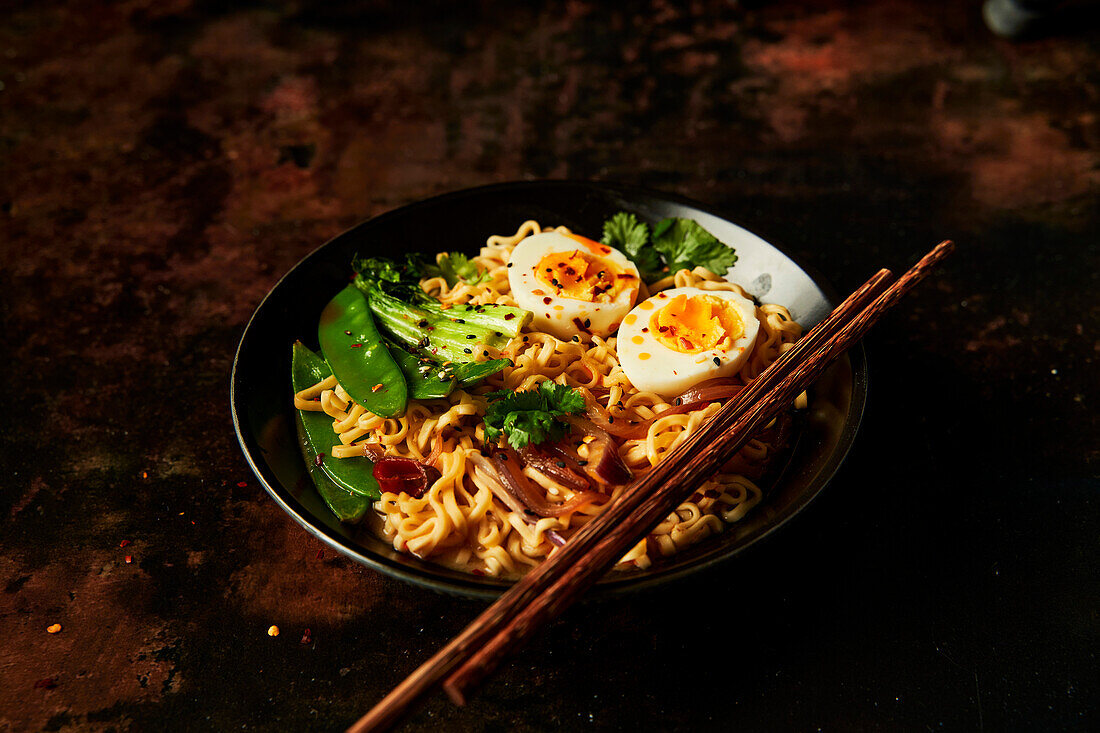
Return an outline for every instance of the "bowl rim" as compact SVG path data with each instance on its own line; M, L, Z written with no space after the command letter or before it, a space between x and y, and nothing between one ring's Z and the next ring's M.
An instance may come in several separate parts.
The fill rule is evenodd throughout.
M241 357L255 323L270 298L298 270L305 267L334 242L362 228L453 200L525 188L589 188L617 194L625 198L650 198L695 209L718 218L755 236L799 267L822 292L831 307L838 302L837 291L820 273L771 239L765 239L715 208L685 196L629 184L578 179L538 179L495 183L447 192L390 209L341 231L305 255L273 284L248 319L235 351L230 377L229 401L234 429L245 460L266 491L289 516L326 546L363 565L412 584L438 592L472 598L491 600L505 592L515 582L486 576L442 577L432 572L446 569L423 560L424 570L371 554L365 547L349 545L345 537L330 531L326 525L311 521L312 515L295 498L269 468L253 456L263 453L251 429L242 418L246 408L241 402ZM725 552L682 566L631 573L598 581L588 593L588 597L619 594L643 590L690 576L732 560L789 522L831 483L854 443L866 407L869 383L866 353L861 342L848 352L852 375L850 406L833 451L827 456L808 490L803 490L780 517Z

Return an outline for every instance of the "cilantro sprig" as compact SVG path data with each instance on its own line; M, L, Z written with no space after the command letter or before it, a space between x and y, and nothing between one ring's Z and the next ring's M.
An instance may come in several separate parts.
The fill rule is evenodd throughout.
M465 254L458 252L444 252L437 259L437 263L426 263L423 267L425 273L432 276L443 276L450 287L454 287L460 280L471 285L476 285L490 278L488 271L481 271Z
M516 449L562 438L568 430L567 424L558 418L584 412L585 404L583 396L570 387L543 380L536 389L512 392L501 391L488 394L488 409L484 419L486 443L496 443L503 434L511 446Z
M621 211L604 222L601 242L621 250L638 266L642 279L649 283L676 271L701 266L717 274L722 274L738 260L735 251L723 243L694 220L676 217L663 219L651 230L632 213Z

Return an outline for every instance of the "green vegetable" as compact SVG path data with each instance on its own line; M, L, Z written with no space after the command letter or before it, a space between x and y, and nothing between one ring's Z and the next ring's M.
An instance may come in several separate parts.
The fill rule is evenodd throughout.
M649 246L649 230L647 225L638 221L634 214L626 212L620 212L604 222L601 242L625 252L636 264L644 280L658 279L662 263L656 250ZM657 277L648 277L654 273L658 273Z
M407 386L402 372L385 346L371 316L371 310L363 294L350 284L334 297L322 312L317 330L322 353L341 385L351 398L370 412L383 417L395 417L404 414L407 401Z
M352 265L356 272L354 284L367 298L372 312L379 324L394 340L426 357L441 363L449 361L456 363L473 361L477 349L487 346L502 349L532 317L531 311L502 305L457 306L447 309L420 288L417 278L416 261L410 257L402 269L390 260L379 258L355 258Z
M325 503L341 522L357 523L371 506L371 500L362 495L347 491L333 481L323 467L316 464L317 453L313 447L303 420L304 411L297 411L296 424L300 446L311 479ZM338 459L342 461L357 459Z
M391 353L404 375L408 388L409 397L420 400L444 398L452 392L456 384L450 373L431 360L426 360L409 353L397 344L388 344Z
M454 287L460 280L470 285L476 285L491 278L488 271L480 271L476 265L468 259L467 255L457 252L447 252L440 255L435 263L426 263L423 267L424 272L429 275L444 277L450 287Z
M520 449L530 444L537 444L564 437L568 429L568 425L557 418L585 411L584 397L570 387L543 380L536 389L513 392L497 392L487 395L489 400L488 409L484 419L485 429L485 440L489 443L496 443L502 435L506 435L508 442L513 448Z
M472 386L483 379L502 370L506 367L513 365L509 359L496 359L483 362L474 362L459 364L454 364L449 367L454 379L463 387Z
M371 500L381 498L380 488L373 474L373 463L365 457L330 459L332 446L340 440L332 428L332 419L323 412L299 410L296 420L301 450L311 477L321 497L341 521L350 522L358 521L369 507ZM305 389L330 376L332 372L327 363L299 342L295 342L292 354L292 386L295 393ZM322 455L320 465L316 462L318 455Z
M734 250L725 245L695 221L682 218L664 220L653 229L653 246L663 257L671 272L701 266L721 276L738 260Z
M409 389L409 396L414 399L438 399L448 396L456 387L469 387L513 364L509 359L499 359L482 362L471 362L442 366L431 360L418 357L406 351L398 345L388 341L387 345L403 372Z
M717 274L723 274L738 260L734 250L725 245L695 221L683 218L666 218L655 226L651 236L645 223L639 222L632 213L620 212L604 222L602 242L625 252L636 264L643 280L653 282L669 273L701 266Z

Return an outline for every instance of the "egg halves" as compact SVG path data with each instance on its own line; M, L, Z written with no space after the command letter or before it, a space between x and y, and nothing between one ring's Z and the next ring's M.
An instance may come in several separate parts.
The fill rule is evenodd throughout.
M508 262L508 274L512 295L519 306L533 312L533 327L565 340L590 334L606 337L614 333L635 302L640 285L639 273L635 265L618 250L577 235L565 235L558 232L547 232L524 238L514 248Z
M633 385L639 390L655 392L665 397L673 397L708 379L733 376L740 370L752 352L760 326L752 302L733 292L703 290L695 288L673 288L643 301L626 316L618 332L617 351L621 366Z

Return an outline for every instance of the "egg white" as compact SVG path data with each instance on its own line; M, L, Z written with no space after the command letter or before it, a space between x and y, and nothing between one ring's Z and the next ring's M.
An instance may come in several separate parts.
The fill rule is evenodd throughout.
M618 332L616 346L620 365L633 385L639 390L655 392L669 398L679 395L693 386L708 379L733 376L740 370L751 354L759 331L759 322L752 302L733 292L705 290L685 287L665 290L637 305L624 320ZM651 317L678 295L706 295L724 299L742 319L744 333L735 340L728 351L713 349L691 354L671 350L656 339L649 328ZM641 354L648 354L650 358L642 359Z
M576 336L585 337L590 333L606 338L615 331L636 300L640 279L636 266L619 250L603 245L592 246L556 232L545 232L522 239L512 251L508 264L508 274L512 295L520 307L533 312L532 327L552 334L562 340L569 340ZM611 302L598 303L562 296L536 277L537 268L542 258L549 254L562 252L567 253L576 250L611 263L622 272L632 274L635 279L620 291Z

